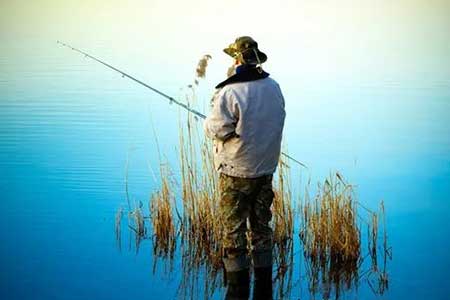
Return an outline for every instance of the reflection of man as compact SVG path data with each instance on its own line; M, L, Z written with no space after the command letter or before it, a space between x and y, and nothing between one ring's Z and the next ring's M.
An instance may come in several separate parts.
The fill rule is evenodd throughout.
M223 239L224 255L223 259L227 277L228 286L226 299L249 299L249 274L250 260L247 254L247 219L249 224L251 243L251 256L253 264L255 280L254 289L254 299L272 299L272 231L269 223L271 219L271 207L274 195L272 188L272 176L276 169L280 153L280 147L285 116L284 101L279 85L260 67L267 60L267 56L259 50L256 42L251 37L241 37L223 51L235 59L236 73L218 85L213 101L213 108L205 123L205 133L214 140L214 153L215 165L220 175L219 179L220 197L219 207L224 232Z

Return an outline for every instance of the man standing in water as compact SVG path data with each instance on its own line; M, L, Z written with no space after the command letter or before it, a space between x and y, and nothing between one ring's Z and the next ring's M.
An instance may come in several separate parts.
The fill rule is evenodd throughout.
M267 60L267 56L258 49L258 44L250 37L245 36L237 38L224 52L234 58L235 66L235 74L216 86L217 90L214 96L212 112L207 118L204 125L206 135L214 140L214 156L215 166L219 173L219 184L220 194L219 205L223 234L224 263L228 286L225 299L248 299L250 282L249 269L252 261L255 281L253 299L272 299L272 230L269 223L272 217L271 208L274 196L272 189L272 177L277 167L280 151L285 115L283 95L277 82L261 69L261 64ZM247 228L250 232L251 244L250 257L247 252Z

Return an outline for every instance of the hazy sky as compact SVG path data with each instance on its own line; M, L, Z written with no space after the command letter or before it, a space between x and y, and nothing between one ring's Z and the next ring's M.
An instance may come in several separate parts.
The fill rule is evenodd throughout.
M2 42L6 44L22 41L49 43L59 39L81 46L88 50L96 50L97 45L108 46L115 57L125 60L135 59L136 64L146 61L159 61L169 71L184 65L189 67L204 53L213 54L212 76L221 77L229 61L220 51L239 35L251 35L259 42L260 48L270 56L266 67L284 80L294 77L313 84L320 84L324 81L338 82L409 81L424 84L450 80L450 17L450 1L387 0L369 1L360 0L316 1L209 1L205 0L183 1L138 1L95 0L85 1L57 1L53 0L27 1L0 1L0 34ZM6 53L6 55L19 55L19 53Z

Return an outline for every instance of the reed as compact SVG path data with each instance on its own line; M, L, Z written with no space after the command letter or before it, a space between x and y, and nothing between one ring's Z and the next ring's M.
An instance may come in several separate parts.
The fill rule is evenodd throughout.
M338 173L326 179L323 185L319 185L318 193L312 203L305 203L303 209L303 220L300 235L304 248L304 253L310 264L310 290L315 291L318 287L318 283L321 282L325 297L328 297L333 289L337 298L343 286L349 288L358 281L358 264L361 258L361 248L360 229L357 223L357 215L356 204L353 198L353 187L342 180Z
M129 225L129 228L134 232L135 242L135 247L137 253L139 250L140 243L146 236L146 229L144 220L144 216L142 210L142 206L136 206L133 211L129 212L129 219L131 219L131 221L132 225Z
M212 58L211 55L207 54L206 53L199 61L196 70L196 78L197 76L195 83L198 84L197 78L204 78L206 75L206 69L208 65L208 61Z
M167 170L165 168L161 168L161 189L153 193L150 198L150 217L152 224L153 236L152 234L153 252L155 256L173 258L176 247L176 231L173 211L174 199L167 174Z
M292 205L292 195L289 168L290 168L284 158L280 158L278 166L278 178L274 185L274 195L275 195L272 207L272 212L273 216L272 221L273 233L274 244L280 244L292 239L294 230L294 213Z
M363 277L369 279L374 274L379 274L379 282L384 288L383 280L387 282L386 263L386 255L384 261L384 271L380 272L377 264L379 241L379 218L384 216L384 205L379 213L375 213L363 206L355 199L354 188L344 180L341 174L335 173L325 180L324 184L319 184L317 194L313 201L307 201L301 206L302 216L300 234L309 280L309 288L312 293L322 292L324 298L328 299L333 293L337 300L343 291L356 287ZM362 245L362 234L361 221L367 225L367 245L368 253L363 256ZM362 277L359 273L365 257L371 257L369 270L365 271ZM360 207L369 214L367 219L362 218L359 211ZM387 239L385 235L383 247L387 249ZM381 294L385 291L378 288ZM360 217L361 222L357 222Z
M200 137L199 127L195 119L190 114L186 119L184 124L180 122L179 133L179 151L182 193L182 205L183 209L181 230L182 260L183 269L185 270L182 284L186 290L192 290L196 282L197 273L201 271L205 272L204 288L205 298L209 298L220 284L219 271L222 265L221 258L221 229L218 212L218 202L217 175L214 169L211 152L212 146L210 142Z
M179 117L179 173L176 177L181 181L180 185L176 184L170 171L170 165L162 163L158 145L160 164L160 186L150 196L148 217L144 216L141 204L132 209L129 199L128 180L128 166L129 156L127 157L125 185L126 197L129 208L128 217L129 227L135 235L136 251L141 240L149 238L146 227L146 219L150 220L154 256L172 261L180 253L182 275L178 293L185 298L200 298L197 294L199 284L203 285L204 299L211 299L219 287L223 285L222 268L222 228L218 207L219 199L218 176L213 163L212 141L203 138L202 128L194 114L188 114L185 118ZM291 169L286 159L281 156L273 186L274 196L271 224L274 236L274 245L273 249L275 270L274 289L279 299L289 299L293 284L292 280L294 261L294 233L296 219L300 219L300 238L307 267L310 290L314 292L321 288L325 299L334 291L337 298L343 289L356 285L361 278L358 271L363 261L361 247L361 228L357 221L359 203L354 200L353 186L345 182L339 172L329 177L324 183L319 185L319 191L313 200L306 199L300 206L300 218L296 218L296 213L292 207ZM377 275L379 285L372 284L374 290L381 293L387 288L386 258L389 254L384 216L384 205L379 215L370 212L371 220L368 224L368 248L372 263L371 276ZM191 107L197 104L195 89L200 78L204 77L210 56L203 56L196 69L197 77L193 84L189 85L191 94L186 95L187 106ZM383 220L384 228L384 263L382 270L377 266L379 230L379 220ZM120 222L123 212L121 208L116 215L116 239L120 241Z
M293 272L294 248L293 238L294 234L294 212L292 204L292 193L290 167L287 161L284 157L280 157L278 165L278 173L274 181L273 192L274 190L274 199L272 207L272 213L273 243L274 244L273 251L275 273L274 281L277 283L274 290L279 299L288 299L291 292Z
M378 241L378 229L376 235L372 233L372 239L369 245L369 251L372 263L372 268L369 273L367 281L370 287L374 293L382 296L389 287L389 276L387 270L387 265L388 261L392 259L392 249L389 245L388 242L386 224L384 203L383 200L380 204L380 208L376 220L377 230L381 219L383 231L382 242L381 248L373 245ZM378 258L376 257L381 257L382 261L383 261L382 266L378 266ZM375 217L373 221L375 223Z

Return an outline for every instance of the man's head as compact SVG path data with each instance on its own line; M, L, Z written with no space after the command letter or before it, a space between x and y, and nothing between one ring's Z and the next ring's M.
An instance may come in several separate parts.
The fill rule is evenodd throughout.
M243 36L237 38L234 43L230 44L227 48L224 49L224 52L234 58L237 64L247 64L260 65L267 60L267 55L259 50L257 42L248 36Z

